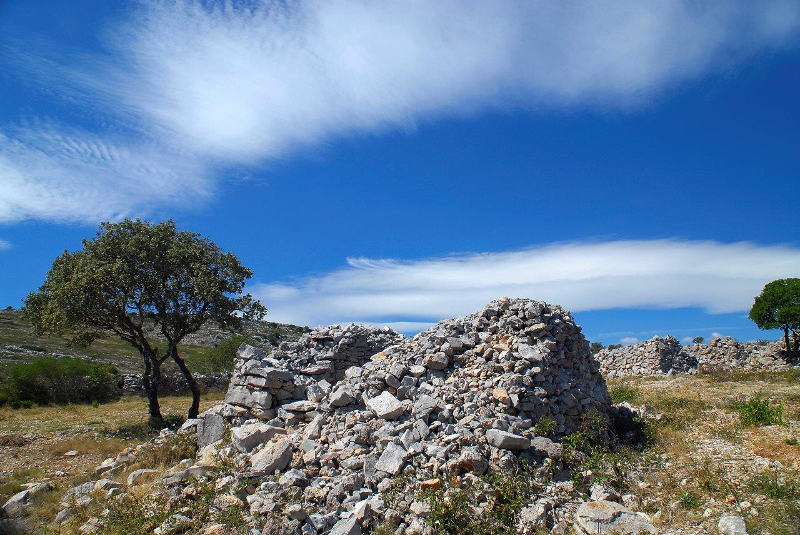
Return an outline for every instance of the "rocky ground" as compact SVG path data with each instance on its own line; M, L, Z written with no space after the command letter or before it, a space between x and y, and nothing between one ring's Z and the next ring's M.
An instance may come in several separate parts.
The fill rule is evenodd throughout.
M224 403L205 401L203 417L149 439L126 430L125 417L135 420L133 401L122 402L106 417L105 406L74 409L69 420L46 408L0 412L0 441L3 459L17 457L0 479L5 529L22 528L41 533L301 533L305 534L412 533L498 534L531 533L797 534L800 523L800 375L797 370L740 373L736 371L603 381L578 326L562 308L526 300L499 300L471 316L446 321L410 340L397 339L390 332L372 333L348 326L312 332L280 358L253 347L242 347L234 381ZM343 355L367 354L371 343L395 343L356 365Z

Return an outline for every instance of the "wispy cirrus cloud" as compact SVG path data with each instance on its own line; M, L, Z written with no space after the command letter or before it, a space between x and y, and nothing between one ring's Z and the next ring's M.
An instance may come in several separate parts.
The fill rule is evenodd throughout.
M6 240L0 239L0 251L6 250L10 248L11 248L11 243Z
M685 80L720 71L749 57L795 42L800 24L800 2L789 0L702 3L670 1L476 3L460 0L367 2L363 0L230 2L173 0L165 2L142 2L125 22L113 22L104 32L107 50L67 55L52 50L11 54L6 62L49 84L61 104L94 122L83 131L69 123L28 126L0 124L5 149L0 155L0 189L8 197L0 206L0 219L96 219L182 202L181 188L200 201L213 189L213 179L227 166L253 164L342 136L409 128L424 121L508 108L636 107ZM102 147L98 135L126 159L124 164L104 153L63 153L64 136L77 146Z
M0 133L0 222L30 218L56 221L114 219L150 210L155 206L177 206L206 201L214 187L200 163L179 154L166 152L155 143L110 133L97 133L56 124L39 122L4 134Z
M514 251L463 255L407 261L391 260L349 259L347 267L321 276L290 282L254 285L250 290L269 307L271 320L311 325L351 321L379 323L416 322L415 328L400 328L410 331L442 318L470 313L489 301L504 295L535 298L561 304L574 311L620 308L666 308L699 307L711 313L723 313L747 310L766 282L800 273L800 248L794 246L671 240L647 240L558 244Z

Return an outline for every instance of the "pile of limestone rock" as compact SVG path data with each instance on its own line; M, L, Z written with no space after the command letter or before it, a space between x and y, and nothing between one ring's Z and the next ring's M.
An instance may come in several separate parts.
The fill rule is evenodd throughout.
M532 300L503 298L492 302L475 314L442 322L409 340L390 331L358 326L333 327L312 332L296 344L268 354L246 344L240 348L234 376L225 403L184 424L179 434L195 433L199 448L195 459L186 459L164 474L132 471L119 499L147 483L150 500L174 503L175 512L153 531L162 535L193 529L200 534L225 533L226 509L242 510L245 534L359 535L381 527L384 533L432 535L431 502L424 498L423 491L449 493L452 488L470 489L483 498L469 507L475 519L490 505L482 475L516 469L524 459L537 484L514 521L517 533L597 533L656 533L647 517L628 508L636 505L596 484L588 498L575 489L560 438L580 428L589 416L594 422L608 420L613 410L606 386L580 328L563 308ZM210 513L215 522L197 526L192 507L180 507L187 500L195 499L202 485L216 490ZM138 456L135 451L97 467L103 475L126 469ZM101 516L86 520L81 529L86 533L108 521ZM359 347L360 360L342 356Z
M305 407L304 400L314 403L321 401L333 383L344 377L347 370L368 361L370 357L382 349L405 340L403 336L386 327L351 324L345 326L335 325L315 329L303 335L297 341L283 342L270 354L252 346L243 345L237 354L234 369L222 414L227 418L241 420L254 417L265 421L276 416L280 406L284 417L294 407Z
M782 342L760 343L741 343L730 337L715 338L708 344L695 344L683 346L672 336L654 338L637 344L613 349L602 349L595 356L605 377L670 375L676 373L688 373L736 370L770 370L777 371L790 368L793 364L787 357Z
M250 346L241 347L236 371L225 404L208 412L197 424L202 459L219 455L224 426L230 423L234 462L246 476L265 478L257 491L246 497L251 511L274 519L268 530L304 533L355 533L390 520L399 532L426 533L425 507L414 498L422 485L437 487L452 476L476 477L489 471L511 467L521 455L536 463L561 457L561 445L532 431L538 422L546 420L554 437L574 431L589 412L606 418L611 405L607 389L580 329L564 309L533 300L503 298L468 316L444 321L409 340L384 330L382 341L396 342L352 367L320 370L341 360L336 357L348 337L337 334L355 331L355 327L329 328L332 337L311 333L297 344L302 352L291 355L287 346L269 356ZM534 521L559 518L554 487L546 506L539 504ZM389 504L381 497L391 490L395 499ZM342 372L338 382L327 379Z

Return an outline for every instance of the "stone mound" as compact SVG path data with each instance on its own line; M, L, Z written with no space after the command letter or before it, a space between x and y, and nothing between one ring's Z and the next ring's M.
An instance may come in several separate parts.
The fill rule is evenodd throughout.
M664 338L658 337L636 344L619 348L601 350L595 356L600 365L601 372L607 377L646 376L669 375L675 373L688 373L736 370L768 370L777 371L790 368L793 364L788 360L782 342L773 342L768 344L750 343L741 343L730 337L714 338L707 344L695 344L683 346L672 335Z
M217 411L239 425L232 429L233 445L242 452L238 460L251 476L265 477L281 470L280 480L264 480L257 492L247 497L251 512L266 514L288 499L283 494L302 490L291 498L302 511L333 511L294 518L294 529L309 533L340 532L352 524L367 527L390 515L406 527L421 524L412 499L420 481L438 481L439 475L465 473L478 474L511 466L519 455L535 459L561 456L561 444L533 433L535 424L546 419L555 437L575 430L588 412L607 417L611 402L603 379L579 328L565 309L534 300L505 298L491 302L478 313L440 322L431 329L383 349L361 365L347 368L335 385L311 372L321 365L307 354L297 355L266 356L254 348L243 345L226 405ZM331 350L337 344L310 334L298 347L336 362ZM401 474L408 486L392 504L384 504L378 493L391 489Z

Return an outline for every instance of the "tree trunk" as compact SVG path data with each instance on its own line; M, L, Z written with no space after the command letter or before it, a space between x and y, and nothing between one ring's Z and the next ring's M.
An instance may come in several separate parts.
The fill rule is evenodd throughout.
M785 346L786 350L789 355L792 355L792 346L790 345L789 336L789 330L787 325L785 328L784 326L784 336Z
M197 383L191 372L186 365L185 361L178 355L177 348L173 348L171 351L171 356L180 369L191 390L193 399L192 404L188 412L187 418L191 419L196 418L199 412L200 396L200 391Z
M158 390L161 377L160 368L160 364L157 359L152 359L148 356L145 356L145 372L143 376L143 384L148 398L149 412L149 419L151 424L155 427L162 427L164 422L163 418L160 411L160 405L158 399Z

